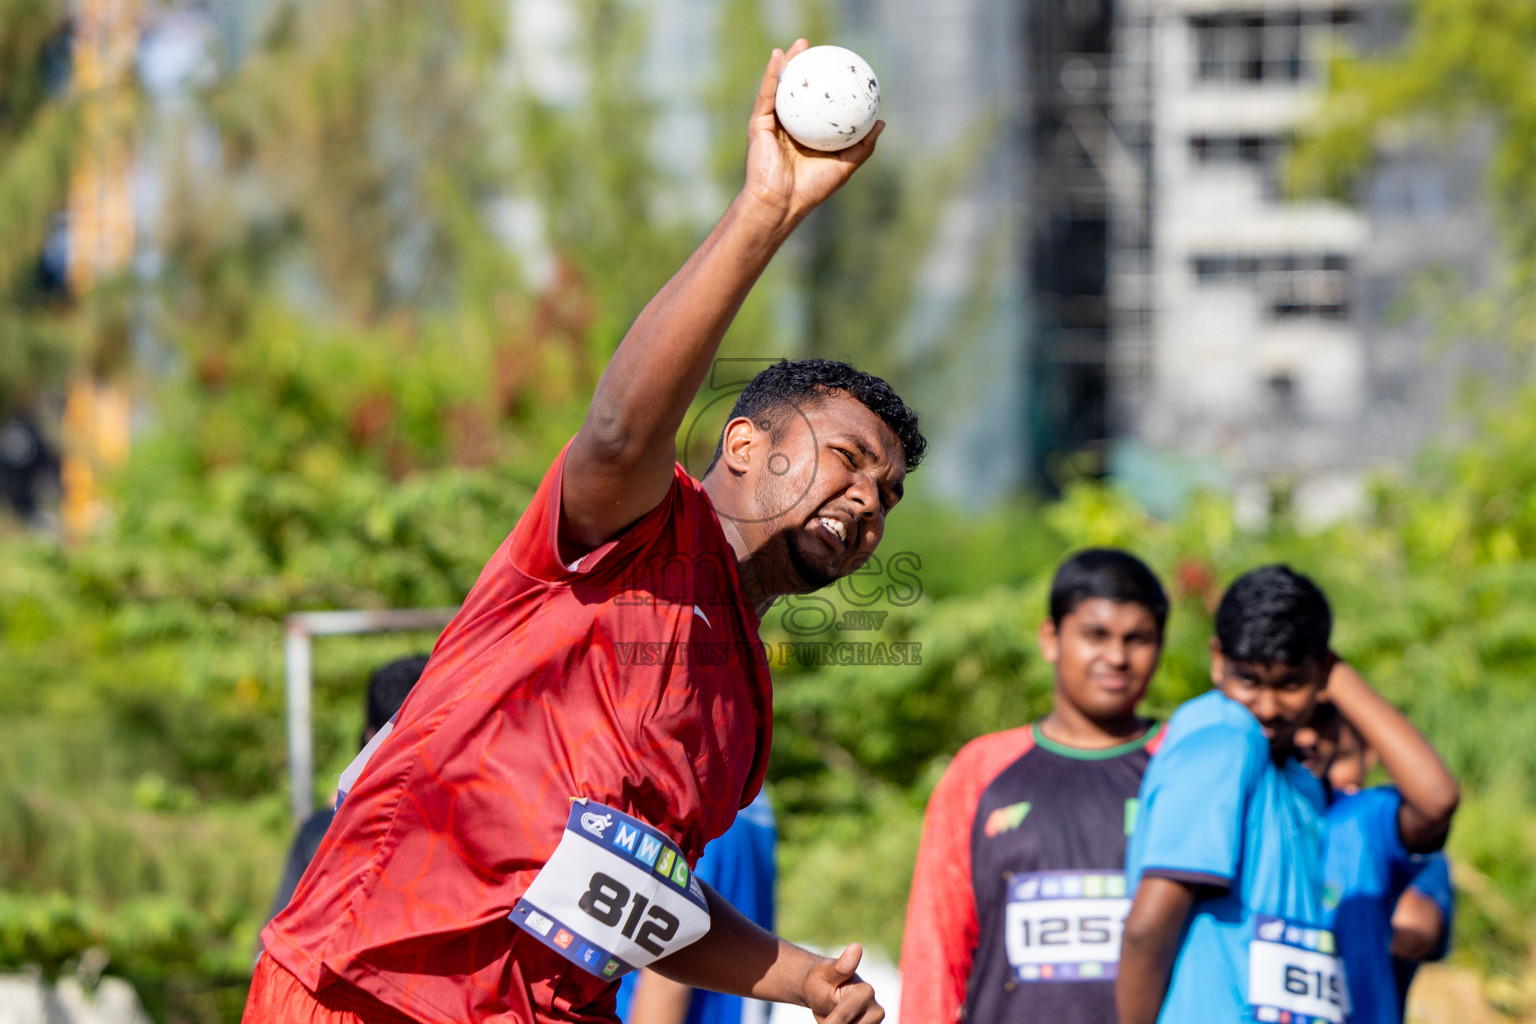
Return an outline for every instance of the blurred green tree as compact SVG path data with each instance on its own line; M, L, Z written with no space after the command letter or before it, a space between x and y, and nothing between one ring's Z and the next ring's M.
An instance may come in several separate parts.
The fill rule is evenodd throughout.
M64 211L77 127L77 109L68 91L67 4L62 0L5 0L0 5L0 235L8 241L0 255L0 410L34 403L43 391L60 388L73 362L77 341L64 299L62 267L57 261L46 271L41 260L44 247Z
M151 388L155 420L111 485L113 515L96 538L64 552L42 538L8 537L0 564L0 705L11 733L0 762L0 966L34 962L57 972L95 943L139 986L157 1019L234 1020L288 829L281 805L281 617L298 608L455 604L516 518L554 449L576 428L597 370L633 314L683 256L694 226L647 216L664 184L651 162L650 103L634 87L644 26L632 4L582 0L572 59L584 77L581 103L541 94L508 35L507 4L467 0L430 6L387 0L278 4L259 46L185 105L143 123L167 201L149 242L159 267L140 303L161 351ZM35 259L63 197L74 133L68 97L43 90L38 65L64 30L65 3L7 2L0 10L0 216L9 243L0 264L1 387L37 389L72 369L79 346L35 293ZM372 664L431 642L421 636L336 641L317 651L320 766L338 771L355 750L361 681ZM535 211L535 230L498 233L521 200Z
M153 125L169 195L149 321L169 354L155 394L156 421L112 486L115 516L97 540L71 552L12 538L0 558L0 711L10 728L0 761L0 966L36 962L58 971L90 944L103 945L167 1020L233 1019L287 831L281 782L281 617L295 608L446 604L459 600L520 510L551 453L574 430L601 361L698 232L667 194L678 186L653 159L650 103L635 85L645 29L634 5L612 0L575 2L581 101L540 90L497 1L414 6L401 0L330 0L280 6L260 47L210 86L191 116ZM1318 576L1338 606L1341 648L1426 725L1469 788L1452 847L1469 902L1460 937L1480 965L1515 978L1529 953L1536 888L1536 723L1524 700L1536 645L1535 401L1487 417L1479 447L1440 453L1380 492L1371 518L1314 534L1242 532L1225 502L1202 499L1176 522L1157 522L1111 489L1078 484L1059 503L954 512L907 504L893 518L879 568L844 591L783 603L764 631L779 660L773 788L783 814L785 928L799 939L867 939L895 954L923 804L949 756L972 735L1035 718L1048 706L1051 678L1032 647L1052 568L1074 546L1115 543L1141 551L1170 583L1177 602L1152 708L1162 715L1204 687L1209 611L1222 581L1259 562L1285 559ZM823 339L846 334L861 361L888 338L932 222L910 203L964 182L966 167L896 172L840 199L806 257L834 281L810 318ZM317 649L318 759L334 773L350 758L359 722L358 688L368 668L431 638L343 639ZM39 93L26 125L1 113L0 188L12 224L35 225L9 253L18 289L61 193L19 158L68 107ZM775 324L793 264L752 300L727 342L728 355L777 355L797 338ZM0 52L37 54L58 29L62 5L4 0ZM910 665L825 665L797 643L920 643ZM766 36L758 21L723 24L721 80L755 82ZM723 84L707 101L719 124L716 182L732 183L746 103ZM851 267L837 232L866 220L875 261ZM69 347L64 339L6 372L22 380ZM69 131L58 127L58 151L38 143L63 181ZM12 290L0 297L0 318L34 307ZM874 630L842 613L887 611Z

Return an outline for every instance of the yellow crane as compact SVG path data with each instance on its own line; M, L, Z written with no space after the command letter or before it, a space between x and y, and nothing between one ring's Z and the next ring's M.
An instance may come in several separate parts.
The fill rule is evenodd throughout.
M85 298L100 279L127 268L134 253L135 234L132 183L133 70L139 42L139 0L73 0L71 7L73 39L73 88L80 102L81 142L68 193L68 283L77 300ZM88 534L100 519L103 510L97 481L102 471L123 461L128 449L130 410L126 390L118 383L106 380L89 360L69 385L63 420L62 515L65 537L73 540Z

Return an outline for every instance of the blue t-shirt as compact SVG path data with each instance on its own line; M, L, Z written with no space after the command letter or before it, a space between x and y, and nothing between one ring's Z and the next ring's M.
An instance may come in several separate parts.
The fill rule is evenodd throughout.
M1399 897L1409 886L1421 890L1439 905L1449 933L1453 901L1444 855L1414 855L1403 846L1397 824L1401 797L1394 787L1379 787L1337 797L1328 810L1325 864L1325 907L1331 914L1331 924L1344 962L1353 1011L1352 1024L1401 1024L1404 1010L1403 999L1413 966L1398 967L1389 953L1393 934L1391 919ZM1445 954L1444 943L1434 959Z
M1133 893L1144 874L1225 890L1217 895L1196 900L1182 937L1159 1020L1161 1024L1232 1024L1256 1019L1248 1004L1249 946L1260 916L1286 919L1314 941L1324 920L1322 859L1325 801L1322 785L1296 759L1274 764L1269 743L1256 719L1240 704L1214 690L1185 704L1171 718L1163 745L1151 761L1141 786L1139 819L1128 846L1126 870L1129 890Z
M760 792L754 801L740 812L727 832L707 845L694 870L695 876L715 890L745 916L765 929L772 930L774 917L776 822L765 792ZM739 997L695 989L685 1024L742 1024L747 1001ZM621 1020L628 1021L630 1006L639 972L634 972L622 980L617 996L617 1013Z

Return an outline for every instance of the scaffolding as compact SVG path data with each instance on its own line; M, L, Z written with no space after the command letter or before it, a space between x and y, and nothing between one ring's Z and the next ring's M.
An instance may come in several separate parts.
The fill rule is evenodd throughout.
M1044 471L1046 485L1062 485L1072 473L1059 463L1064 454L1101 452L1107 440L1109 322L1106 278L1112 169L1109 165L1111 89L1110 72L1113 11L1109 0L1077 0L1030 5L1026 23L1031 165L1028 246L1030 284L1038 316L1035 350L1036 465Z
M1148 0L1124 0L1115 20L1112 41L1110 118L1116 171L1112 200L1107 261L1110 346L1107 372L1110 398L1108 425L1111 436L1134 435L1151 392L1155 303L1153 126L1156 82L1154 12Z
M1031 284L1038 310L1035 403L1047 410L1037 443L1041 457L1072 453L1080 459L1068 474L1103 471L1109 440L1133 427L1134 409L1144 393L1150 365L1152 286L1151 116L1152 94L1150 14L1110 0L1057 0L1032 6L1028 22L1032 169L1030 250Z

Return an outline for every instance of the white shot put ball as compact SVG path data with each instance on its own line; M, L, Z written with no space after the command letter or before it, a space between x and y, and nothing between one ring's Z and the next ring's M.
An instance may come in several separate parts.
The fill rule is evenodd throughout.
M871 66L853 51L837 46L823 45L807 49L790 60L781 71L776 93L775 108L778 119L788 133L805 148L828 152L842 150L862 140L875 125L879 106L879 85Z

